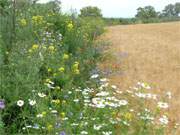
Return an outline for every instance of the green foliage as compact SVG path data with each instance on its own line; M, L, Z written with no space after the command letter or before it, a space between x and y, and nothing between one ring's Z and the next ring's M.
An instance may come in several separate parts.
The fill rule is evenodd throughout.
M98 36L102 34L104 31L104 20L103 22L102 18L96 18L96 19L92 17L82 17L84 18L79 18L80 20L80 27L84 32L87 31L88 37L86 38L94 39Z
M163 16L165 16L168 17L166 16L171 17L176 15L175 8L173 4L168 4L170 5L167 5L163 11Z
M102 17L101 10L97 7L87 6L89 7L85 7L80 10L81 13L80 14L81 17Z
M103 18L105 22L106 25L124 25L133 24L137 23L137 19L135 18Z
M137 9L137 12L136 17L145 23L146 23L152 20L153 19L158 17L158 15L154 8L155 7L149 6L145 6L147 7L141 8L141 7Z
M180 16L180 1L179 3L175 3L175 10L176 16Z
M174 4L170 4L166 6L165 7L162 13L162 16L165 17L178 17L180 13L180 3L176 3Z
M0 70L2 74L0 82L1 86L0 99L4 99L7 107L1 112L2 120L5 126L0 128L0 132L4 130L9 134L24 133L22 129L25 125L34 123L36 120L36 114L48 110L51 106L49 101L59 99L63 100L63 92L58 94L57 91L67 90L75 86L84 86L91 70L95 67L99 52L97 51L95 46L93 46L94 38L103 32L103 27L100 19L95 22L92 21L87 23L88 19L75 18L71 18L71 16L61 14L59 11L59 3L57 4L52 2L45 4L40 4L28 3L25 1L19 1L16 12L16 25L15 29L16 37L12 44L10 44L11 34L7 32L7 28L10 33L12 31L11 27L12 25L5 22L12 22L12 17L10 13L1 18L0 49L1 66ZM27 103L29 99L37 100L35 101L41 103L41 100L38 100L37 93L41 93L43 92L48 96L48 100L39 105L39 107L33 108L27 104L22 108L18 107L17 102L20 99ZM53 80L56 90L51 92L50 84L48 80ZM8 58L8 63L6 63L2 60L6 57ZM48 119L47 122L40 123L46 127L46 123L50 121ZM12 49L6 49L9 44ZM59 108L61 113L65 109ZM31 132L26 129L25 133ZM51 120L51 117L47 118ZM50 122L56 122L54 120Z

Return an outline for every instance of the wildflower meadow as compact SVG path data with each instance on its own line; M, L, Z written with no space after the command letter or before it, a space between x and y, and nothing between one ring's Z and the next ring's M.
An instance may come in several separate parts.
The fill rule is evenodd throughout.
M22 3L18 2L14 5L13 1L9 0L5 2L1 9L0 18L0 70L1 74L0 83L0 134L3 135L29 135L33 134L52 135L155 135L176 134L178 124L169 117L168 111L171 107L170 102L173 97L170 91L162 95L154 92L154 90L147 82L138 82L132 86L127 90L122 90L115 85L98 70L97 63L100 62L103 55L101 47L104 42L96 42L98 36L104 33L105 26L103 20L98 17L84 17L76 15L75 13L65 14L61 12L61 4L56 1L53 1L46 4L41 4L33 2Z

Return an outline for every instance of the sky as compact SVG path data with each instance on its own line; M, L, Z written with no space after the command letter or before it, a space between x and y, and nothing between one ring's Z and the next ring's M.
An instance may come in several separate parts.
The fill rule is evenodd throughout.
M136 13L136 9L139 7L143 7L149 5L155 7L156 11L160 11L164 9L165 6L171 3L172 4L177 3L175 2L180 2L180 0L61 0L62 6L62 11L64 12L68 12L72 9L76 9L78 13L82 7L89 6L96 6L100 8L104 17L122 17L126 18L130 17L134 17ZM39 2L47 2L51 0L49 0L39 0Z

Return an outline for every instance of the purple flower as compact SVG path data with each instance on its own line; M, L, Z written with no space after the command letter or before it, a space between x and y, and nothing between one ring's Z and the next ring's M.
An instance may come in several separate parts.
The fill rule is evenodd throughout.
M65 135L67 134L63 131L61 131L59 135Z
M3 100L0 99L0 109L4 109L5 108L5 104Z

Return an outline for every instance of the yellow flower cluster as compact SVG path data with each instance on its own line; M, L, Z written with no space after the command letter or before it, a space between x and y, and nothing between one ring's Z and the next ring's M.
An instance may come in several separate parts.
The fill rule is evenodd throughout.
M68 54L64 54L63 56L63 60L68 60L69 59L69 55Z
M31 48L31 50L30 48L28 52L31 53L39 48L39 45L37 44L33 44Z
M54 100L51 101L51 102L56 104L60 104L60 100L58 99Z
M48 72L52 72L52 69L50 68L48 68Z
M61 112L61 116L63 119L66 115L65 112Z
M38 25L43 24L44 20L44 17L42 16L36 15L38 16L33 16L32 19L33 24Z
M51 44L48 48L48 49L50 52L54 52L56 50L54 46L52 45Z
M44 111L42 113L43 117L44 116L48 113Z
M54 130L53 129L53 125L49 124L47 126L48 131Z
M33 51L34 50L38 49L39 46L36 44L35 43L32 47Z
M53 13L48 13L49 18L51 16L57 15L56 14L52 12Z
M27 24L27 23L26 19L21 19L20 22L21 27L22 26L26 26Z
M73 73L76 74L80 74L79 67L79 62L76 61L76 63L75 61L72 67Z
M64 67L61 67L57 70L63 73L65 71Z
M127 112L127 113L124 114L124 118L127 120L131 121L133 116L132 115L132 114Z
M67 28L70 32L72 30L74 26L73 25L72 21L71 21L67 23Z
M53 77L56 77L58 74L57 73L53 73Z

